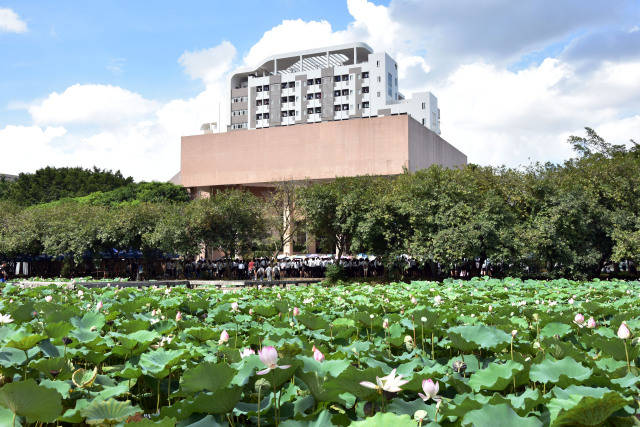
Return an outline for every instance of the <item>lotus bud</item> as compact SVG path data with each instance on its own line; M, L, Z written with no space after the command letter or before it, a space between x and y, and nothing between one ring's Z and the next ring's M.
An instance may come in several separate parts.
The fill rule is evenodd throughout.
M239 307L237 302L233 302L232 301L231 306L232 311L238 311Z
M420 423L426 418L427 418L428 414L425 410L419 410L414 413L414 420Z
M515 337L516 336L518 331L516 330L512 330L511 333L512 337Z
M592 317L590 317L587 322L587 328L592 329L596 327L597 325L595 319Z
M52 297L51 295L47 295L45 298L46 303L47 302L51 302L52 301Z
M249 315L253 315L254 312L253 309L249 309Z
M489 305L488 310L490 313L494 310L493 309L492 305Z
M293 310L293 316L298 316L300 313L300 311L298 307L294 307Z
M265 378L261 378L255 382L254 388L256 392L257 392L263 389L268 389L270 388L270 384Z
M572 305L572 303L573 305L575 301L574 298L570 298L568 301L568 303Z
M78 297L82 297L84 294L85 293L81 290L78 290L77 295Z
M574 319L574 323L578 324L576 325L581 325L583 324L585 320L583 315L579 313L575 315Z
M617 332L618 337L621 339L625 340L630 338L631 334L631 333L628 327L625 322L622 322Z
M100 311L103 307L103 302L101 301L100 300L96 306L97 311Z
M178 311L175 317L175 320L178 321L182 320L182 316L183 317L181 312L179 311Z
M373 319L375 316L372 314L370 314L369 318L370 316L370 319Z
M413 295L411 298L411 303L415 305L417 304L417 300Z
M227 331L225 330L223 330L220 337L219 344L219 345L223 345L221 344L228 342L229 338L229 335Z
M388 319L385 318L382 325L384 329L388 329L389 327L389 323Z
M316 349L313 356L315 360L319 362L323 362L325 359L325 358L322 352L319 351L321 350Z

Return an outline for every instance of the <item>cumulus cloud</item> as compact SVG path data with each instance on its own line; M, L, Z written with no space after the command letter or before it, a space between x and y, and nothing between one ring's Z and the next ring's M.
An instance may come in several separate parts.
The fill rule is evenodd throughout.
M146 99L138 94L116 86L96 84L77 84L67 88L61 93L53 92L47 98L29 107L29 112L36 124L82 124L96 126L115 126L125 124L147 116L156 110L158 106L156 102Z
M359 41L367 42L375 51L388 51L399 63L400 88L408 97L413 92L431 90L438 98L442 114L442 136L467 154L471 163L517 166L530 161L561 161L572 155L565 139L571 134L581 134L583 126L591 126L612 142L623 143L632 138L640 141L640 79L640 61L633 47L640 32L627 23L637 18L637 10L625 10L632 0L622 0L617 9L603 3L572 0L523 1L491 0L480 5L476 1L424 2L416 0L392 0L389 6L376 5L366 0L346 0L352 20L344 29L335 30L329 21L285 20L267 31L239 59L235 47L228 41L200 50L186 50L177 60L188 77L202 81L202 91L193 97L157 103L131 90L109 85L75 85L28 105L34 126L0 128L0 146L10 145L19 170L31 170L48 164L94 166L118 169L139 179L169 179L179 168L180 136L198 133L201 123L221 120L222 130L228 122L228 79L235 66L253 66L269 55L295 50ZM512 63L531 53L541 56L539 61L514 69ZM555 42L564 46L556 53L544 53ZM29 147L20 147L21 140L29 141Z
M27 32L27 25L12 9L6 8L0 8L0 32L21 33Z
M206 84L215 84L219 82L221 76L228 72L235 58L236 50L234 46L228 41L223 41L222 43L214 47L209 48L196 51L187 51L182 54L178 61L184 68L186 73L193 79L200 79Z

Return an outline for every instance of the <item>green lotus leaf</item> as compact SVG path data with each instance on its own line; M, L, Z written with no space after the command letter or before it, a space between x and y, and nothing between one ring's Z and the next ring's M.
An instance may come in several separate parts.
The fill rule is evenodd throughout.
M485 405L481 408L470 411L464 416L461 422L461 426L486 427L484 426L501 427L511 427L515 426L522 427L535 427L542 426L542 422L538 419L534 417L520 417L508 404L500 404L496 405Z
M232 410L240 400L242 393L242 388L238 387L231 387L233 388L221 389L214 393L206 392L199 393L194 399L192 405L195 412L198 412L212 414L223 414Z
M592 370L583 366L580 363L569 357L559 360L553 358L548 356L541 363L532 365L529 374L531 380L543 383L553 383L562 387L572 383L579 383L585 380L591 376Z
M15 416L13 412L9 408L0 407L0 425L4 426L19 427L23 427L19 417Z
M45 325L45 330L49 338L54 339L59 339L64 337L68 335L73 328L70 322L64 321L60 321L58 322L47 322Z
M88 330L95 328L95 330L101 330L105 324L106 320L104 315L103 315L98 312L87 312L82 318L76 317L70 319L71 324L77 329Z
M25 352L16 348L9 347L5 347L0 349L0 366L7 368L19 366L23 364L26 360L26 356Z
M61 396L56 390L38 385L33 379L6 384L0 390L0 405L11 410L14 415L26 417L28 422L32 423L37 421L46 423L53 422L62 412Z
M303 313L295 317L298 321L308 328L312 330L323 330L321 329L327 330L330 328L330 324L323 317L309 313Z
M329 376L336 377L346 369L350 364L349 360L345 359L335 360L326 360L322 362L318 362L312 357L298 355L297 358L303 362L302 368L303 372L313 372L322 377Z
M510 360L505 363L490 363L487 368L478 371L472 374L469 381L469 385L473 390L477 392L481 390L493 390L500 391L505 389L508 385L513 384L513 379L514 375L523 371L525 367L521 364Z
M577 387L573 386L563 391L554 392L558 397L551 399L547 405L550 415L550 426L576 425L595 426L603 423L615 412L632 402L633 398L625 398L617 392L605 389L597 389L586 387Z
M130 401L118 401L114 399L110 399L108 400L94 400L85 408L81 411L81 415L85 418L86 423L90 425L96 424L101 425L114 425L127 420L130 417L141 411L139 407L131 405Z
M44 379L40 381L40 386L41 386L55 390L61 395L63 399L68 399L71 386L68 382L59 380L54 380Z
M318 416L315 420L311 421L307 421L303 422L294 420L288 420L278 425L284 427L323 427L325 426L330 427L336 425L331 421L332 415L329 410L325 409Z
M416 422L408 415L398 415L388 412L384 413L380 412L373 416L360 421L355 421L349 425L353 427L379 427L383 426L406 427L416 427Z
M183 373L181 381L181 386L183 390L189 393L193 393L205 390L212 392L216 392L220 389L226 388L237 373L238 372L226 363L220 363L216 364L208 362L204 362L199 364L192 368L188 369Z
M145 375L149 375L158 378L163 378L168 375L170 368L183 359L183 357L187 354L186 350L167 350L160 348L154 351L143 353L140 357L139 365Z
M505 332L492 326L480 325L473 325L469 326L459 326L450 328L446 331L454 346L463 351L470 351L478 349L492 349L497 350L505 347L511 342L511 336Z
M73 371L73 367L67 359L63 357L58 357L54 358L42 358L30 362L28 367L34 368L43 373L48 377L63 379L68 379L70 375Z
M384 375L383 370L379 367L360 370L353 366L349 366L336 378L331 378L325 382L325 387L329 390L334 390L339 393L347 392L352 394L361 399L371 399L376 397L376 391L364 387L359 383L363 381L376 382L376 377L383 377Z
M34 347L41 341L47 338L46 336L38 334L32 334L28 332L24 329L20 329L12 335L6 345L6 347L10 347L18 349L24 351L28 350Z
M572 331L572 327L568 324L556 322L552 322L544 326L540 331L540 335L543 337L552 337L557 336L561 338L568 334Z
M211 328L197 327L189 328L183 332L187 335L195 338L201 342L205 342L208 340L214 340L219 338L220 333L215 330Z
M125 425L128 427L175 427L177 422L176 418L166 417L156 421L154 421L146 418L141 421L130 422Z

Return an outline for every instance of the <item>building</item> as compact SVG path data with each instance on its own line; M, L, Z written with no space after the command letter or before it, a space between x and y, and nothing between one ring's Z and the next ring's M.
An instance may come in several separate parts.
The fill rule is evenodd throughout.
M13 181L17 180L18 176L16 175L4 174L0 173L0 181Z
M360 118L385 116L397 114L407 114L435 133L440 134L440 113L435 96L429 92L417 93L409 100L399 91L398 66L395 60L385 53L376 53L364 43L348 44L270 56L255 68L239 70L231 78L230 114L231 120L228 130L254 129Z

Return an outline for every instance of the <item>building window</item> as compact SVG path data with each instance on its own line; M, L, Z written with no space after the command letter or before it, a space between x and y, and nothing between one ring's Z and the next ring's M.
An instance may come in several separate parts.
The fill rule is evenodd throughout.
M257 114L256 117L257 120L261 120L262 118L262 114Z
M289 116L292 117L294 117L296 114L295 110L290 110L289 112Z
M343 104L342 107L342 111L348 111L349 109L349 105L347 104Z
M285 96L286 97L281 97L281 103L286 103L288 98Z
M340 82L341 80L341 76L337 75L338 76L334 76L334 82Z
M368 78L369 76L369 72L363 72L362 75L363 80L364 78Z
M362 108L369 108L369 103L370 102L366 101L362 103Z
M380 84L381 80L381 76L377 76L377 80Z
M342 91L342 95L344 96L348 96L349 94L349 90L347 89L343 89Z
M314 96L314 94L310 93L308 93L306 99L308 100L312 100Z
M317 114L321 114L322 110L321 107L316 107L315 109L315 113Z
M321 78L316 78L315 80L315 84L319 84L317 85L321 84L322 81Z
M319 92L317 93L315 93L315 99L321 99L321 93Z
M287 83L281 83L281 87L282 89L286 89L287 87Z
M376 67L380 67L380 62L378 59L376 62Z
M289 102L295 102L295 96L289 96L288 99Z
M369 93L369 88L368 86L366 87L362 87L362 93Z
M269 91L270 87L269 85L264 85L263 87L263 91Z
M395 81L395 85L397 89L398 86L398 80L396 76Z
M263 101L263 105L269 105L269 99L264 99Z
M349 75L343 75L342 77L342 81L348 81L349 79Z
M337 112L341 111L341 105L334 105L334 111Z
M425 126L426 125L426 121L423 117L422 121L422 125Z
M262 92L262 86L257 86L256 88L256 92Z
M257 100L256 102L256 106L260 106L263 105L263 100Z
M289 82L288 85L289 88L295 88L295 81L291 81L293 82Z
M282 117L288 117L288 111L282 111L281 114Z
M263 115L263 119L269 119L269 113L264 113Z
M314 80L312 79L307 79L307 85L310 86L314 84Z
M340 96L340 90L335 90L334 93L334 97L336 97Z
M421 107L424 111L426 108L426 103L424 102L422 102Z
M310 115L314 113L314 109L312 108L308 108L307 110L307 114Z
M381 94L380 92L377 92L377 97L380 98Z

